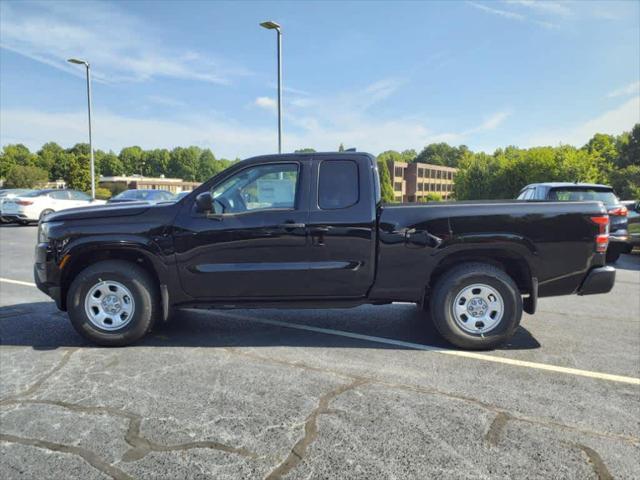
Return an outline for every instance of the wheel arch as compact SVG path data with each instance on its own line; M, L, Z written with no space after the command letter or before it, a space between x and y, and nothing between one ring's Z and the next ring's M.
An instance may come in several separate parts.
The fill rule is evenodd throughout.
M485 263L499 268L509 275L514 281L522 294L537 295L537 289L535 269L531 261L522 253L514 249L504 248L484 248L480 247L449 252L437 261L430 273L426 285L426 297L444 274L452 268L465 263Z
M151 276L158 288L157 294L162 295L162 280L157 268L148 253L141 249L130 246L126 247L111 247L96 249L87 249L69 254L69 261L64 267L61 277L61 306L64 311L67 307L67 294L72 283L79 273L87 267L98 262L108 260L120 260L132 263L142 268Z

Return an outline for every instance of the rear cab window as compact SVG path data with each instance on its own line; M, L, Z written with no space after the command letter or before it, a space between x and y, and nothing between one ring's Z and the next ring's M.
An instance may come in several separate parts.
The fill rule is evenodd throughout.
M619 201L612 189L592 187L563 187L559 188L554 188L548 192L548 200L557 201L601 201L607 206L615 205L619 203Z
M348 208L358 203L359 199L359 179L358 164L352 160L325 160L320 163L318 186L318 205L321 210L335 210Z

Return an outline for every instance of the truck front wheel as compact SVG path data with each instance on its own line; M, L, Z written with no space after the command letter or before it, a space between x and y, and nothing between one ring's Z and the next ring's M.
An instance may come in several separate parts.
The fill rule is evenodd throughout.
M519 325L522 314L522 297L513 279L502 270L491 265L480 263L469 263L455 267L441 277L435 286L429 305L432 320L442 336L458 347L477 350L494 348L506 342L515 332Z
M108 260L96 263L86 268L77 275L70 286L67 297L67 303L70 320L75 329L83 336L96 344L104 346L124 346L137 341L150 331L156 318L160 316L159 296L157 292L157 287L147 272L140 267L130 262L118 260Z

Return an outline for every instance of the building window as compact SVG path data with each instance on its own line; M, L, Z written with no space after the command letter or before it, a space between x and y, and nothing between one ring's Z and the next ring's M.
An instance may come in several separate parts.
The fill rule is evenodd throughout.
M447 175L448 180L452 180L452 173L450 170Z
M394 172L394 176L399 177L403 176L402 175L402 168L400 167L395 167Z
M396 196L395 199L396 202L402 202L402 197L400 196Z
M418 176L421 178L425 177L424 176L424 170L423 168L419 168L418 171Z
M401 191L402 189L402 183L400 182L395 182L394 185L394 190L397 191Z
M418 191L423 191L423 185L424 184L420 183L418 185Z

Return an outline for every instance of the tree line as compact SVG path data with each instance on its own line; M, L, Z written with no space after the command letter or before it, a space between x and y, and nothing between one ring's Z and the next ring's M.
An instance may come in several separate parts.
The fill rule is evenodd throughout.
M459 200L515 198L522 187L530 183L556 181L602 183L612 185L622 199L640 199L640 124L636 124L631 130L620 135L596 134L583 147L564 145L557 147L544 146L524 149L513 146L498 149L492 154L471 151L466 145L451 146L446 143L436 143L425 146L419 153L414 150L395 151L390 149L377 156L381 182L383 201L394 202L393 188L387 165L388 160L410 163L417 162L454 167L460 169L454 180L454 198ZM118 153L95 150L96 176L133 175L178 177L190 181L202 182L239 160L217 159L210 149L203 149L195 146L145 150L137 146L125 147ZM64 179L69 188L90 191L89 156L89 144L80 143L66 149L51 141L34 153L22 144L4 146L0 158L0 175L6 188L30 188L43 182ZM438 194L431 194L426 200L439 200ZM314 148L303 148L296 152L314 152ZM339 150L345 150L341 143Z
M236 161L222 158L217 159L209 148L202 149L196 146L178 147L171 150L165 149L144 150L138 146L125 147L117 154L100 150L94 150L96 176L142 175L148 177L175 177L190 181L202 182L223 170ZM55 142L48 142L34 154L23 144L5 145L0 156L0 177L5 180L4 185L8 188L29 188L48 181L64 180L69 188L90 192L91 187L89 163L90 159L89 144L79 143L66 150Z
M506 199L515 198L523 187L530 183L558 181L610 184L622 199L640 199L640 124L636 124L631 130L620 135L596 134L582 147L563 145L556 147L544 146L524 149L513 146L498 149L492 154L471 151L467 146L451 146L446 143L428 144L419 154L412 150L397 151L391 150L378 154L378 160L384 201L393 202L394 196L390 178L386 165L389 160L411 163L419 162L458 168L458 172L454 179L454 198L458 200L493 199Z

